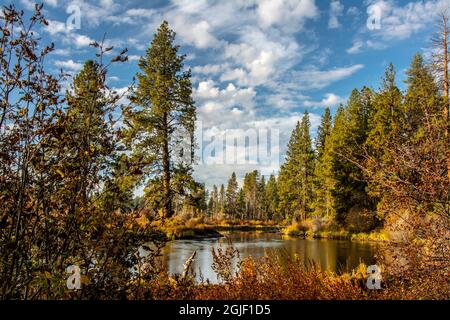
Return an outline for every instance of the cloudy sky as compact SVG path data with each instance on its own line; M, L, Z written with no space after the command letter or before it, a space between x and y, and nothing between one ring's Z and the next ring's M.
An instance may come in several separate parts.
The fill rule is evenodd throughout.
M291 131L306 109L310 114L314 134L324 108L329 107L335 112L339 104L345 102L352 89L366 85L376 88L387 64L393 61L398 71L400 85L413 54L429 50L429 39L434 27L436 11L444 5L450 5L450 0L424 0L418 1L396 0L171 0L124 0L75 1L59 0L46 0L45 13L51 24L39 33L45 41L54 41L57 49L50 57L50 66L56 71L61 68L72 73L79 71L84 60L94 57L94 51L88 45L93 40L101 40L105 34L108 43L115 46L117 52L125 47L129 49L130 62L111 68L109 86L119 89L127 87L137 70L137 61L148 46L157 27L165 18L177 34L177 41L187 55L186 65L192 69L198 117L207 136L235 129L277 128L280 132L281 160ZM208 185L225 182L233 170L240 176L246 171L260 168L255 163L244 165L200 165L196 167L196 178ZM80 28L67 28L67 22L74 8L80 8ZM32 10L33 0L13 1L26 10ZM369 15L380 13L381 21L368 25ZM1 0L4 5L10 0ZM245 148L239 152L246 154Z

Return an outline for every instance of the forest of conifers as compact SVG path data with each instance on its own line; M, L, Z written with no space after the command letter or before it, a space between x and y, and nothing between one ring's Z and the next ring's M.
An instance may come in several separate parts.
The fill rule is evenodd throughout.
M184 67L184 58L175 42L175 34L166 21L162 23L138 65L140 70L127 95L129 103L124 104L121 96L106 86L108 67L127 61L126 50L112 60L104 43L92 42L93 57L74 78L48 73L45 57L55 48L42 43L33 31L37 25L47 23L39 5L30 20L12 6L3 8L0 30L0 200L0 296L4 299L206 299L211 298L234 299L272 298L273 285L284 285L283 298L361 299L366 298L448 298L450 216L449 211L448 84L442 85L442 69L431 64L419 54L411 58L410 68L406 71L405 90L399 89L394 65L380 71L380 88L356 88L334 116L326 108L315 141L311 137L309 116L306 112L292 133L285 161L278 174L265 179L256 171L247 174L240 189L235 173L223 186L207 189L192 177L194 163L174 152L185 136L194 137L196 110L192 95L191 72ZM226 220L267 222L299 229L323 230L385 233L390 240L384 259L388 283L385 291L370 296L359 284L357 274L347 277L300 269L294 260L288 272L272 260L265 261L271 268L261 269L251 260L244 262L241 274L229 280L228 287L195 284L191 278L169 276L157 259L167 240L163 225L190 219L216 221ZM65 285L68 265L80 265L83 288L77 291L68 291ZM148 253L145 257L135 254L144 243ZM144 195L136 198L136 190L144 186ZM315 279L314 283L301 282L309 276ZM261 277L252 277L252 271L261 273ZM68 91L61 89L69 82Z

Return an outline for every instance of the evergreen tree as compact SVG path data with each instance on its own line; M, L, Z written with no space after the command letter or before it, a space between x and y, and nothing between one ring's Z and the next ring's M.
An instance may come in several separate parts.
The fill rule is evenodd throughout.
M226 196L225 189L223 184L221 184L219 195L219 208L218 212L221 218L223 218L224 213L225 215L225 210Z
M424 61L422 55L417 54L413 59L409 70L406 72L407 76L406 83L408 87L405 98L406 126L406 133L409 138L421 139L424 133L423 122L424 118L428 123L439 120L436 115L440 107L442 111L442 100L439 94L437 86L434 79Z
M232 215L236 215L237 205L237 201L238 185L236 176L235 172L233 172L231 177L228 182L226 192L226 196L225 211L228 217L231 217Z
M329 150L327 150L327 143L332 130L332 119L330 109L327 108L322 118L318 131L316 142L316 148L317 160L315 168L315 195L313 207L316 216L330 216L332 212L332 199L331 192L332 186L330 166L329 164L330 158Z
M237 198L237 203L236 205L237 209L237 213L240 219L244 219L245 211L245 195L243 189L241 188L238 193Z
M245 197L245 219L256 219L257 213L256 202L257 204L257 187L258 175L258 171L254 171L245 175L244 181L243 190Z
M318 129L315 145L318 160L322 157L325 147L326 140L329 135L331 134L332 126L332 118L330 108L326 108L325 111L324 115L322 116L321 123Z
M214 215L214 202L213 198L210 193L208 196L207 210L207 214L210 218L211 217Z
M211 209L211 214L214 218L215 217L218 215L219 211L219 194L218 189L216 185L213 185L213 190L212 190L210 195Z
M372 105L373 107L372 113L370 118L369 131L366 144L370 157L366 162L367 168L374 174L380 171L380 166L387 165L391 162L394 155L391 146L393 141L397 140L404 134L405 114L403 107L403 95L395 83L395 70L391 63L386 70L384 78L382 80L382 86L380 90L374 97ZM381 197L382 187L377 189L377 185L372 183L370 187L372 194L377 197Z
M333 201L333 208L335 212L337 221L343 225L345 225L349 211L360 212L365 209L373 209L374 204L366 189L367 185L362 170L354 163L362 163L364 159L364 146L367 138L369 117L371 110L372 92L369 88L364 88L360 91L355 89L352 93L345 109L340 111L336 117L330 140L332 152L332 174L334 182L332 191Z
M313 195L314 168L315 156L309 131L310 127L309 115L306 111L301 122L298 122L294 130L289 143L285 164L281 168L279 182L280 210L286 213L288 218L299 218L304 221L309 215L311 210Z
M257 182L257 190L256 199L257 199L256 203L257 219L260 220L267 220L267 207L266 190L265 192L266 186L265 177L261 176L259 180Z
M266 207L267 213L267 218L270 220L275 219L277 216L279 203L278 192L278 188L276 179L275 175L272 174L269 179L266 186L265 191L265 198L267 203Z
M127 110L125 123L129 125L130 143L133 148L133 154L132 159L142 165L143 177L151 176L154 182L159 185L162 191L161 198L161 206L163 217L173 216L174 194L172 183L173 174L190 175L191 167L191 161L186 161L178 156L186 156L175 152L176 146L181 144L187 135L192 140L196 115L192 94L191 75L190 71L184 71L183 63L185 56L178 54L179 47L174 44L175 34L169 27L168 23L164 21L159 28L145 56L141 58L138 65L141 70L137 75L138 85L131 99L137 109Z

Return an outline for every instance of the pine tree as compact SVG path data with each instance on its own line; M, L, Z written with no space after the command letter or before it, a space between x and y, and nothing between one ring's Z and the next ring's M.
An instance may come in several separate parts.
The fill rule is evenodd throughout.
M219 211L219 194L218 189L216 185L213 185L213 188L210 195L211 209L211 214L214 218L215 217L218 215Z
M419 139L423 137L423 119L430 122L440 119L436 117L440 107L442 111L442 100L439 95L438 89L434 79L424 61L422 55L417 54L413 59L409 70L406 73L408 78L404 81L408 86L405 98L406 126L406 134L411 138Z
M332 189L331 173L329 163L330 159L329 152L327 154L327 143L332 131L332 119L330 109L327 108L322 118L318 131L316 142L316 148L317 160L315 168L315 195L313 207L316 216L330 216L332 212L332 204L331 187Z
M236 215L237 207L237 201L238 185L236 175L233 171L232 175L229 180L227 185L226 194L225 211L228 217L230 217L234 215Z
M267 208L266 189L265 191L266 187L265 177L261 176L257 183L256 205L257 217L258 220L267 220Z
M403 107L403 95L395 83L395 70L391 63L386 70L384 78L382 80L382 86L379 92L375 94L372 102L373 110L370 118L369 131L366 144L370 157L366 162L367 168L374 174L380 171L380 166L387 165L391 162L394 155L390 147L393 141L398 140L404 133L403 131L405 123L405 113ZM381 197L382 188L378 188L377 184L371 184L370 189L373 196Z
M373 93L369 88L364 88L360 91L355 89L350 96L347 106L336 115L334 125L330 139L332 154L332 165L333 187L332 191L333 201L333 208L335 212L337 221L343 225L346 224L348 213L352 210L357 214L365 209L374 210L374 201L366 192L367 183L364 178L363 171L354 163L362 163L364 159L364 147L368 133L368 126Z
M177 172L183 175L190 175L192 162L179 158L184 155L175 153L177 145L180 145L187 136L192 140L196 115L192 94L191 75L190 71L184 71L183 63L185 56L178 54L179 47L174 44L175 34L169 27L168 23L164 21L159 28L145 56L141 58L138 65L141 70L137 75L138 85L131 99L136 108L132 110L127 110L125 123L129 125L129 139L133 148L133 161L137 162L142 166L143 178L151 176L162 190L162 205L163 217L169 217L173 215L173 200L174 194L171 183L173 175ZM192 150L188 151L192 154Z
M277 218L279 202L278 191L277 181L275 175L272 174L269 179L266 186L265 191L265 198L267 203L266 207L267 213L267 219L272 220L276 218Z
M315 143L316 152L317 154L317 158L320 159L324 153L325 145L327 137L331 134L332 126L332 118L330 108L326 108L325 111L324 115L322 116L321 123L318 129L317 136Z
M211 193L208 194L207 210L207 214L209 217L213 217L214 213L214 201L212 195L211 197Z
M239 217L241 220L244 219L245 213L245 195L243 189L241 188L238 193L237 198L237 206L236 204L237 209L237 213Z
M220 188L219 195L219 209L218 213L222 219L225 213L225 209L226 197L225 189L223 184L222 183Z
M243 190L245 197L245 218L251 220L256 219L257 213L257 205L256 207L257 199L257 191L258 175L258 171L253 171L253 172L246 174L244 180Z
M315 156L309 131L310 127L309 115L305 111L302 121L297 123L290 140L285 163L281 168L279 180L280 209L284 212L291 218L299 218L304 221L310 215L313 196L313 187Z

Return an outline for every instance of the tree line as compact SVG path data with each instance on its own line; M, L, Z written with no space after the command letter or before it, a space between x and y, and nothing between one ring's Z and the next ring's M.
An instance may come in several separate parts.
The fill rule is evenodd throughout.
M406 73L406 89L403 93L396 84L396 73L392 63L387 67L379 89L375 90L367 87L353 90L346 104L339 106L333 120L330 109L326 109L322 117L315 141L311 138L309 114L306 112L293 131L288 146L285 163L281 167L278 177L271 175L267 182L255 171L245 176L242 188L238 188L235 173L231 176L226 187L213 187L207 207L209 215L248 220L253 219L284 221L303 221L313 218L328 218L334 220L340 226L361 231L369 231L382 225L385 218L382 208L387 201L384 179L397 177L399 183L404 179L416 179L421 181L416 172L417 168L403 168L406 172L385 173L384 171L399 155L393 146L398 145L407 146L431 137L431 131L438 136L438 141L434 141L432 147L439 151L442 162L447 160L447 148L446 134L448 118L448 104L445 90L441 90L432 73L432 70L421 55L417 53ZM441 185L437 184L433 188L446 187L447 170L435 166L436 174L441 174ZM416 158L417 165L430 163L427 156L423 158ZM402 153L411 152L404 149Z

